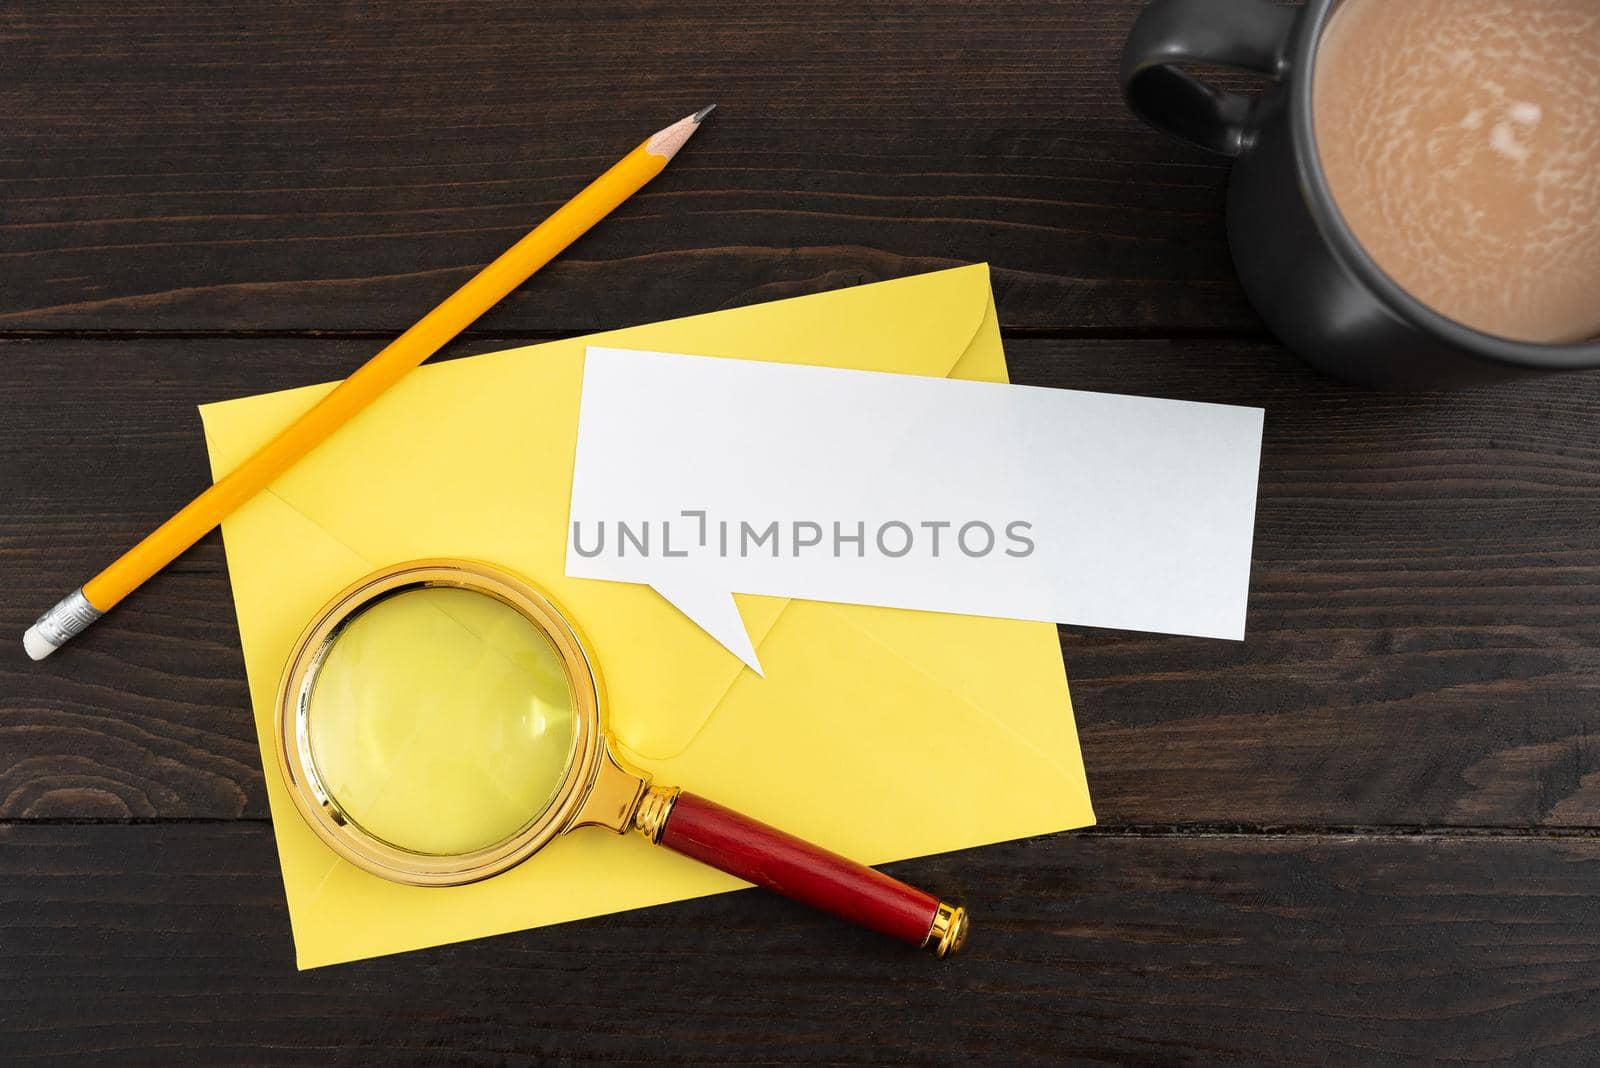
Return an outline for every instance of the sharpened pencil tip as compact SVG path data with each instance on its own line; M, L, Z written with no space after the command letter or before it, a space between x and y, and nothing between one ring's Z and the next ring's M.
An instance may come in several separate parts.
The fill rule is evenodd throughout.
M643 145L647 151L670 160L697 130L701 121L714 109L715 105L711 105L681 119L656 133Z
M692 121L697 124L701 123L716 107L716 104L711 104L701 109L692 116Z

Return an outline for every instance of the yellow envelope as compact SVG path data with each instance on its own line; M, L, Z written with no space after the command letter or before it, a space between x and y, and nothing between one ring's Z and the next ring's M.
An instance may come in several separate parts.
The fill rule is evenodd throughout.
M625 756L666 784L680 785L851 857L874 864L1088 825L1093 819L1054 625L760 597L737 598L767 674L759 678L648 587L570 578L562 572L584 353L588 344L997 381L1007 378L987 269L980 265L443 363L413 373L223 524L225 543L299 965L306 968L681 900L747 885L630 836L589 828L558 839L522 866L484 882L455 888L418 888L386 882L338 859L303 825L278 774L271 743L275 693L291 644L331 595L378 566L421 557L473 557L519 572L552 592L584 629L607 682L610 726ZM332 387L321 385L202 407L213 473L223 474ZM978 855L964 894L979 936L990 909Z

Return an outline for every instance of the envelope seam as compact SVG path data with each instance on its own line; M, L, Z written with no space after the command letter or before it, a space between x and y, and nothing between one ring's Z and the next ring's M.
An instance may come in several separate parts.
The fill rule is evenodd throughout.
M892 646L838 610L843 606L830 602L811 602L837 617L841 622L903 664L982 718L993 723L1013 739L1036 754L1068 779L1072 778L1070 770L1063 767L1057 759L1034 742L977 705L968 697L934 676L905 656ZM1089 799L1085 777L1083 792L1085 801Z

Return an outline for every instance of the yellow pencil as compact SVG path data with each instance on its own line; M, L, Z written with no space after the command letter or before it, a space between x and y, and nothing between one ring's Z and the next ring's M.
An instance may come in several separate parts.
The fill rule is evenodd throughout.
M651 136L366 363L307 412L108 567L45 613L24 635L24 647L31 658L41 660L73 638L222 521L232 511L262 489L412 369L425 360L663 170L713 108L707 107Z

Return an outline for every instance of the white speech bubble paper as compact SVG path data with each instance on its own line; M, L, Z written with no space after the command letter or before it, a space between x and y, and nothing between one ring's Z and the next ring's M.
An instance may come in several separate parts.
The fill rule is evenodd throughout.
M649 584L757 672L759 661L732 598L735 592L1218 638L1243 638L1263 416L1262 409L961 380L593 347L587 349L568 536L568 575Z

